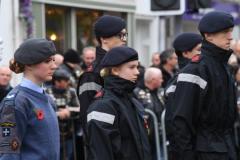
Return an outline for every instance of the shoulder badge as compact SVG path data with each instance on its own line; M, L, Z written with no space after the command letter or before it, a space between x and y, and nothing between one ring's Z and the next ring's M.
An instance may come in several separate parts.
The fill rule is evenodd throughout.
M191 62L199 62L201 58L200 55L201 54L197 54L193 56L191 60Z
M104 93L104 92L105 91L101 90L99 91L95 94L94 98L99 98L103 97Z

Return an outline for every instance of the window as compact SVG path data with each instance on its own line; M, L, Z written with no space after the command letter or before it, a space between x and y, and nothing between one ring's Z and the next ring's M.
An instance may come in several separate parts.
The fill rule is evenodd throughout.
M54 43L56 47L57 52L62 53L66 50L68 45L67 42L67 31L69 26L67 25L68 17L70 9L65 7L54 6L50 5L46 5L46 9L45 13L46 17L46 38L52 40Z

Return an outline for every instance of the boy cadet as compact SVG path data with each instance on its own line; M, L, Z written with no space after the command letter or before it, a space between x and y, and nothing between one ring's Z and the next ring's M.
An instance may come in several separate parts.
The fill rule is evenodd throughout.
M94 95L95 96L97 92L102 91L101 90L103 86L103 80L101 76L100 75L100 63L107 51L108 51L112 48L123 45L125 45L127 40L127 34L125 21L122 18L114 16L105 15L105 16L100 17L96 22L94 26L94 31L99 45L96 49L96 59L93 63L93 65L89 66L87 70L81 76L78 83L77 92L79 98L81 109L80 114L80 118L81 124L85 132L86 116L86 111L94 99Z
M202 44L201 55L194 57L189 65L186 66L178 75L176 88L172 106L174 107L172 119L173 127L173 138L171 143L173 144L173 151L171 157L177 160L211 160L215 159L222 160L236 160L236 156L233 139L233 127L236 116L236 98L234 90L234 85L227 63L232 51L230 48L230 42L232 39L232 33L234 25L233 17L229 14L224 12L215 11L207 14L201 19L198 28L204 38Z

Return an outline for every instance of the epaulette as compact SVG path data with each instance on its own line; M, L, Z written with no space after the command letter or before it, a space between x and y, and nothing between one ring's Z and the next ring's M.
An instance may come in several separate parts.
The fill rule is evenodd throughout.
M93 72L93 65L89 65L86 70L86 72Z
M193 56L191 60L191 62L196 63L200 62L201 58L200 54L197 54Z
M104 91L103 90L99 90L95 95L94 98L97 99L103 97L104 93Z

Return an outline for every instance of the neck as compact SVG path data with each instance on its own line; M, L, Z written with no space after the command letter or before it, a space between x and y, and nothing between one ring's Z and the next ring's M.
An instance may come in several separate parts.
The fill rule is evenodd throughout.
M105 50L105 51L109 51L110 49L107 45L103 44L102 44L101 48Z
M170 74L172 74L172 69L174 68L170 65L167 64L163 65L163 68Z
M146 82L144 83L147 88L151 91L154 90L154 87L150 84Z
M25 73L24 72L24 77L29 80L31 81L37 85L41 87L42 87L43 83L43 82L39 80L31 74Z

